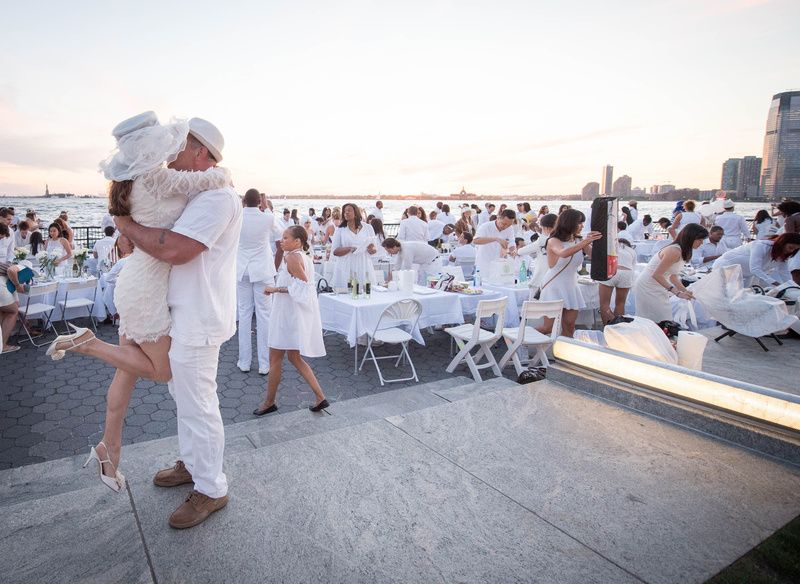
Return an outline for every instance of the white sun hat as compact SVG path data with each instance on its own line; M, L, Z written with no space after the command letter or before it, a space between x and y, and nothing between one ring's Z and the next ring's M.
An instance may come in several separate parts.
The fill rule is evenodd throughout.
M735 207L735 202L729 199L726 199L723 204L724 209L731 209Z
M122 121L112 130L112 134L117 140L117 147L108 158L100 163L100 170L108 180L120 181L133 179L147 172L174 161L179 153L185 148L190 124L184 120L174 120L169 124L161 125L155 113L148 111Z
M195 117L190 119L188 123L190 133L207 148L218 164L222 160L222 150L224 147L224 139L218 128L211 123L204 119Z

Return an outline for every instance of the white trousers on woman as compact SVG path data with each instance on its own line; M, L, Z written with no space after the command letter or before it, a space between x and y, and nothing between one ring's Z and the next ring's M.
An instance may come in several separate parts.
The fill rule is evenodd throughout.
M192 476L196 490L212 498L226 496L228 488L227 480L222 468L224 449L224 428L219 407L216 379L220 346L188 346L173 340L169 353L170 363L173 377L167 386L177 406L177 417L178 435L181 459Z
M250 370L252 358L252 344L251 323L254 310L256 315L258 368L261 373L269 372L269 319L271 307L271 298L264 294L265 286L274 286L274 278L261 282L250 282L246 275L243 280L237 283L237 301L239 328L238 333L239 355L237 365L241 370Z

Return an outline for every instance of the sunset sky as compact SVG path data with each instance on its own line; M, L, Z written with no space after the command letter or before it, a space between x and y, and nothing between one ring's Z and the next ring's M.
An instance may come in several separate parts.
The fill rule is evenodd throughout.
M104 2L3 2L4 27L0 48L0 194L42 194L46 182L52 190L96 195L105 189L96 165L115 145L109 131L121 119L151 108L166 122L171 117L201 116L217 124L226 138L224 165L231 167L237 187L287 195L452 193L464 187L480 194L566 194L578 192L587 181L600 179L601 166L609 163L639 186L670 182L680 187L719 188L721 163L730 156L761 155L767 113L772 94L800 87L800 4L797 0L539 1L469 0L204 2L140 2L136 4Z

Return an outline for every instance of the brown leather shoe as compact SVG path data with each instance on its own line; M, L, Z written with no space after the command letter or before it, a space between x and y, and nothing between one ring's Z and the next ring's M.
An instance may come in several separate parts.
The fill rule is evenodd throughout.
M186 500L169 518L169 525L174 528L179 529L186 529L197 525L203 522L212 513L221 509L227 505L229 499L227 495L217 498L211 498L193 489Z
M154 477L153 482L156 486L165 487L173 487L185 484L192 483L193 479L191 474L186 468L182 460L177 460L175 464L172 468L165 469L158 471Z

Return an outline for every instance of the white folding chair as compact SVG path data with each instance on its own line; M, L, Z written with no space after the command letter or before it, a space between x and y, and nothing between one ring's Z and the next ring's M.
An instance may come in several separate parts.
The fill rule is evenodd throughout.
M448 275L452 275L456 281L464 281L465 277L464 272L461 266L455 265L449 265L445 266L441 266L439 269L442 274Z
M445 332L451 335L460 350L447 367L446 371L451 374L461 362L465 361L475 381L482 381L479 370L491 367L496 376L502 376L501 371L490 349L501 337L504 323L507 298L504 297L496 300L482 300L478 304L474 323L461 325L454 327L446 328ZM496 317L494 331L485 330L481 328L481 319ZM470 353L476 346L480 348L474 356ZM478 364L485 357L486 363Z
M57 302L62 310L62 322L68 335L71 332L67 324L66 314L68 309L78 309L85 308L91 324L92 328L97 331L92 312L96 300L97 290L97 279L87 279L68 283L65 292L64 299ZM81 297L70 298L70 293L89 289L93 290L91 298Z
M18 317L20 329L24 330L29 340L34 346L39 347L43 346L46 342L39 344L33 340L45 336L45 332L49 328L51 319L55 306L49 303L43 298L52 294L54 301L58 290L58 282L53 282L48 284L33 286L29 291L25 306L20 306ZM41 334L33 336L26 321L33 318L39 318L43 321Z
M519 327L505 328L502 333L508 349L501 359L499 366L501 371L512 359L517 375L521 374L524 370L523 363L529 367L540 362L544 368L550 365L545 351L554 343L561 331L561 317L563 306L563 300L551 301L540 301L531 300L523 302ZM542 333L528 323L545 317L554 319L552 330L548 336ZM521 360L517 351L523 346L536 348L536 354L529 359Z
M372 359L378 373L381 386L387 383L412 380L419 382L414 365L408 352L408 344L412 339L412 334L416 330L423 307L419 301L412 299L403 299L392 304L384 309L372 333L367 333L367 346L359 368L361 370L368 356ZM412 377L393 379L385 379L377 361L384 359L396 359L395 368L407 359L412 371ZM381 341L384 345L393 344L402 345L400 354L376 357L372 349L373 341ZM402 326L407 326L409 331L403 330Z

